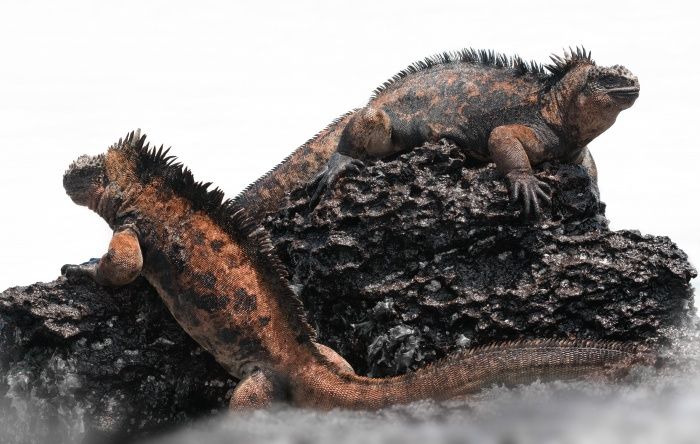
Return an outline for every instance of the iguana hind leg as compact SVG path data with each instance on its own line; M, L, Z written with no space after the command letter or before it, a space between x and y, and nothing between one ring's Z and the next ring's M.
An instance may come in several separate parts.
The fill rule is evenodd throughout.
M341 176L351 171L358 171L365 166L361 160L353 158L353 157L335 152L331 157L326 165L321 171L310 183L307 187L308 190L315 190L310 200L310 206L315 207L318 203L323 195L334 185Z
M229 403L229 407L230 411L241 410L261 409L269 407L273 403L287 401L288 395L288 390L281 377L271 371L265 370L256 370L248 376L241 380L235 388Z
M385 111L371 107L366 107L357 111L348 122L341 135L338 145L337 152L360 160L382 158L394 153L399 149L392 142L392 126L390 117Z
M349 121L341 134L337 149L326 166L311 183L311 187L316 189L311 200L311 205L315 206L322 195L326 190L330 189L343 174L352 169L357 170L363 167L363 160L383 158L400 150L392 141L392 129L391 120L385 111L368 106L357 111Z
M65 277L89 276L98 283L102 285L118 286L125 285L135 280L141 271L143 264L143 259L138 237L133 228L127 226L116 229L110 242L108 251L99 261L78 265L65 264L60 271Z
M338 370L355 374L354 370L350 364L339 354L329 347L319 343L315 343L316 346L319 352L332 364L337 367Z

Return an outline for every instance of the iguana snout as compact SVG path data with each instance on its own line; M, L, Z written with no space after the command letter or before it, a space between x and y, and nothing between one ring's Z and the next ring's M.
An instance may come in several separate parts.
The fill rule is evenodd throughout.
M620 110L628 109L639 96L640 86L638 78L625 67L619 65L615 65L611 67L593 67L589 73L588 88L593 95L599 96L599 100L608 102L612 105Z
M565 103L567 94L573 93L569 103L562 115L562 120L570 139L575 147L583 147L589 143L613 125L621 112L631 107L639 96L640 88L638 78L626 68L619 65L608 67L600 67L591 62L581 63L559 82L561 90L565 92L560 96Z
M104 155L93 156L83 155L70 164L63 177L63 185L66 192L75 203L82 206L87 206L92 208L96 203L101 193L104 189L106 181Z

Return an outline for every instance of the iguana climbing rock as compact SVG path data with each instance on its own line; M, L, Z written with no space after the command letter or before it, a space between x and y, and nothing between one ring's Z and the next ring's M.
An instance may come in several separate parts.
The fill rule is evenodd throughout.
M148 149L139 133L132 133L100 156L78 158L64 174L64 187L74 202L96 211L115 231L108 250L98 263L64 266L62 272L70 278L86 275L105 285L124 285L141 273L153 285L178 323L231 374L241 380L231 398L231 408L264 407L275 401L286 401L298 406L327 409L336 407L369 409L426 398L442 399L468 394L493 383L515 383L544 379L616 374L639 362L653 362L653 355L633 345L610 342L541 340L505 343L463 352L410 374L384 379L374 379L356 375L344 359L330 349L315 342L315 333L305 320L301 304L292 291L265 231L257 226L234 201L223 201L223 193L195 181L191 173L161 149Z
M549 187L532 175L532 167L546 161L555 160L582 164L596 180L597 172L587 144L611 126L621 111L632 106L639 94L639 81L631 72L622 66L602 67L596 65L587 51L577 48L560 57L552 55L552 63L546 66L489 51L469 49L429 57L408 67L377 88L366 106L342 116L243 192L237 199L255 220L279 207L285 195L292 189L316 178L316 197L345 170L362 166L362 161L383 157L430 142L447 139L464 149L478 162L493 162L508 181L513 199L521 200L525 214L540 212L540 201L549 202Z

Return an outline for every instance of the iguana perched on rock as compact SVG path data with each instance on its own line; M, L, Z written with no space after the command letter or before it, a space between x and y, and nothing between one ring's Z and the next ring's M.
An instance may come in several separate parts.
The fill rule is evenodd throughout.
M255 220L278 208L289 191L316 178L317 189L315 198L346 169L361 166L363 160L380 158L444 138L466 150L476 162L493 162L508 181L513 199L521 200L525 214L540 212L540 201L549 201L549 187L532 175L532 167L553 160L582 164L595 181L597 172L587 144L611 126L620 112L632 106L639 94L639 81L631 72L622 66L602 67L596 65L587 51L578 48L565 53L564 57L552 56L552 63L546 66L489 51L469 49L436 55L410 65L375 90L368 104L341 117L295 151L279 165L252 184L237 199Z
M370 409L427 398L442 399L468 394L494 383L515 383L543 379L576 377L625 372L632 364L653 362L653 354L632 345L600 341L541 340L497 344L456 354L416 372L397 377L376 379L356 375L344 359L330 349L315 342L315 333L305 320L301 304L292 291L265 231L250 219L236 202L223 200L223 192L195 181L192 174L162 149L148 149L139 133L132 133L98 157L80 156L64 174L64 188L73 201L97 212L115 231L108 250L98 263L64 266L62 272L70 278L86 275L104 285L125 285L141 273L155 288L178 323L231 374L241 380L231 398L231 408L264 407L275 401L286 401L298 406L326 409L335 407Z

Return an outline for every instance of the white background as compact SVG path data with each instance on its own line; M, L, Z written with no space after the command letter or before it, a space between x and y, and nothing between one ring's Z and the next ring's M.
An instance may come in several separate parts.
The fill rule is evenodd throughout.
M77 155L100 153L128 131L140 126L154 142L173 146L173 151L201 179L212 180L233 196L338 115L363 104L376 86L412 61L434 53L469 46L520 54L523 58L546 62L549 54L580 43L588 47L601 65L624 64L641 78L641 96L633 108L622 113L614 126L590 145L599 167L601 191L614 229L635 228L647 233L668 235L688 252L695 264L700 260L700 237L696 215L699 197L697 122L700 99L698 49L698 15L689 2L584 1L568 4L562 1L388 2L258 1L247 5L221 1L19 2L0 0L0 288L56 278L63 263L78 262L103 254L111 234L106 224L96 215L72 204L62 190L62 172Z

